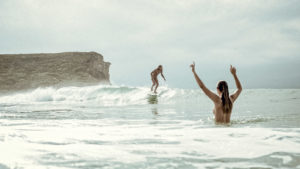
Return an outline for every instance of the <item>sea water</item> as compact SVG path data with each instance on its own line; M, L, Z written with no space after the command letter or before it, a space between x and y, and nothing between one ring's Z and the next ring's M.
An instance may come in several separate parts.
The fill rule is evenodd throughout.
M235 103L230 124L216 124L212 113L213 103L198 89L177 89L165 87L158 87L158 96L154 98L149 98L149 87L100 86L52 88L41 88L30 91L19 92L0 96L0 168L24 168L28 169L43 168L117 168L121 169L132 168L210 168L300 168L300 89L245 89Z

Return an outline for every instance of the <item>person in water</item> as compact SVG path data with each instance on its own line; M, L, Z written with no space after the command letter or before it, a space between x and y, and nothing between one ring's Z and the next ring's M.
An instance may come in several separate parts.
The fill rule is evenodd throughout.
M166 80L163 74L163 69L162 65L159 65L156 69L151 72L151 78L153 83L151 89L151 91L153 91L153 87L155 86L154 93L157 93L157 91L156 91L159 85L157 77L160 73L161 75L165 81L166 81Z
M217 91L218 95L209 90L200 79L195 71L195 63L194 63L190 66L192 69L192 71L197 82L199 86L203 91L213 102L215 106L214 107L213 112L215 116L215 121L219 123L229 123L233 106L233 104L238 97L242 91L242 87L240 82L236 74L236 68L231 65L230 67L230 71L232 74L234 78L237 88L237 89L234 94L230 95L229 96L228 86L226 81L219 81L217 85Z

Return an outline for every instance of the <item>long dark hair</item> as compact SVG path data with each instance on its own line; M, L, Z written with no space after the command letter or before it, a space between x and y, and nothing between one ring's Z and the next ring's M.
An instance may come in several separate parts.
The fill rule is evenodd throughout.
M220 81L217 86L217 88L221 93L222 91L222 98L221 96L222 102L223 112L226 113L226 114L231 112L232 108L232 103L229 97L229 95L228 86L226 81Z

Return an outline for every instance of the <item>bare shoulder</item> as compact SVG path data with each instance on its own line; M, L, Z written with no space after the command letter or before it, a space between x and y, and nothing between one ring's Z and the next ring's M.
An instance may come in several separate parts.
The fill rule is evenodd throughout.
M214 103L216 107L218 106L222 106L222 102L221 97L220 99L217 95L218 98L214 100Z
M229 97L231 102L233 103L235 101L234 96L234 94L231 94L233 95L229 95L231 96Z
M235 91L236 92L231 95L230 96L231 101L233 102L237 101L236 100L239 96L242 90L240 89L239 89Z

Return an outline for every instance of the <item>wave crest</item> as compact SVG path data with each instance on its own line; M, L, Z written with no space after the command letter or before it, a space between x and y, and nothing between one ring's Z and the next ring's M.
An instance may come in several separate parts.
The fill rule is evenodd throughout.
M96 86L74 87L52 88L54 87L38 88L34 90L25 92L17 93L0 97L0 103L37 103L48 102L79 103L93 103L98 105L109 106L135 105L148 104L147 100L151 90L147 87L139 87L117 86L105 86L100 85ZM181 89L172 89L165 86L159 87L159 95L158 95L160 103L175 103L173 98L177 98L184 101L186 92Z

